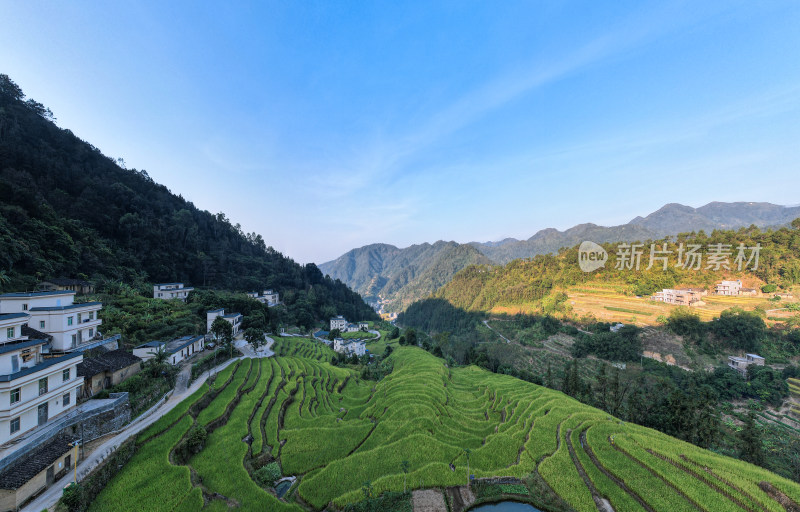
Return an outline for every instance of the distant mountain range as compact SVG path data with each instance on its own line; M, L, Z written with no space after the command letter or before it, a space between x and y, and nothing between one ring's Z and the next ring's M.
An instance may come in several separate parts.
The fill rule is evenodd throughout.
M426 297L445 284L460 270L469 265L491 263L504 264L515 259L556 252L561 248L574 246L585 240L601 243L656 239L685 232L720 229L730 230L753 225L763 228L784 226L800 215L800 206L789 207L767 203L743 202L713 202L697 209L672 202L645 217L638 216L626 224L609 227L586 223L561 231L551 228L541 230L525 241L509 238L496 242L471 242L467 244L439 241L435 243L415 245L402 249L386 244L374 244L351 250L337 259L319 265L320 271L344 282L363 296L369 302L375 302L382 296L387 311L401 311L412 302Z
M400 311L416 300L426 297L445 284L460 270L471 264L492 264L491 260L485 256L477 249L469 245L450 242L439 241L433 244L426 243L412 246L402 249L386 244L374 244L352 250L333 261L321 264L319 267L322 272L347 284L369 302L376 302L385 298L387 311Z

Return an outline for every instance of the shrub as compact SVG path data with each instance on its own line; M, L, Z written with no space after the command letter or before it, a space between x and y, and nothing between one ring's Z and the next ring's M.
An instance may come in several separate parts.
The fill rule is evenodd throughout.
M273 461L260 468L254 472L254 476L257 482L263 486L268 487L272 487L278 479L280 479L282 475L280 467L278 463Z
M761 287L761 291L764 293L772 293L776 291L777 291L777 285L773 284L766 284Z

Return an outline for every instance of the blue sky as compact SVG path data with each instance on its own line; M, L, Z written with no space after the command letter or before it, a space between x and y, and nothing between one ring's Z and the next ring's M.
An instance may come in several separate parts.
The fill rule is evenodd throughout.
M224 213L246 231L259 231L270 245L301 262L327 262L354 247L380 241L402 246L440 239L466 242L528 237L546 226L564 229L583 221L613 226L673 201L697 207L714 200L800 204L800 3L788 0L775 2L563 2L559 1L349 2L53 2L0 0L0 72L10 75L29 96L51 108L59 122L112 157L120 157L205 210Z

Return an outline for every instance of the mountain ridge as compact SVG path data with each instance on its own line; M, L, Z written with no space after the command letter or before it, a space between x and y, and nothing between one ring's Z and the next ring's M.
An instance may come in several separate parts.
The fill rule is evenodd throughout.
M722 202L714 201L697 208L677 203L669 203L643 217L639 215L626 224L606 227L589 222L579 224L562 231L552 228L541 229L524 241L510 237L494 242L472 242L461 244L452 241L417 244L404 248L384 243L371 244L349 251L338 258L318 265L322 272L349 285L369 301L375 303L382 297L388 311L400 311L411 302L424 297L423 293L435 290L434 285L446 278L445 284L457 272L470 264L505 264L516 259L557 252L561 249L575 246L585 240L601 243L658 239L686 232L712 231L716 229L730 230L754 225L760 228L775 228L787 225L795 218L800 217L800 206L786 206L763 202ZM468 256L462 252L459 258L447 263L447 258L455 254L455 246L470 246L478 252ZM427 284L421 281L435 260L440 270L435 281ZM439 254L433 259L426 251L440 251L446 243L451 255ZM365 254L372 255L369 264L364 263ZM413 281L413 291L405 289ZM464 266L457 268L461 262Z

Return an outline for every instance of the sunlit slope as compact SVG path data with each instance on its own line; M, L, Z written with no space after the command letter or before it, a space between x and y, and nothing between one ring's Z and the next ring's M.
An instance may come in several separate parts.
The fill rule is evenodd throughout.
M785 510L776 499L800 500L800 486L758 467L718 455L645 428L625 423L552 390L473 367L448 369L441 360L419 349L403 347L393 353L394 372L378 383L360 380L354 372L311 359L291 357L240 363L208 397L193 397L194 406L187 405L149 430L149 438L136 455L98 498L93 511L113 504L116 510L171 510L204 504L202 509L287 510L305 507L321 510L330 503L339 506L363 499L362 485L369 480L373 493L404 488L403 460L410 461L406 484L412 488L464 485L468 450L470 470L476 477L505 476L525 477L537 471L559 496L579 511L597 510L596 500L608 499L616 511L637 510L673 511L685 510L726 511ZM244 467L270 453L280 461L284 473L301 477L285 503L254 483ZM190 470L170 462L169 452L193 422L205 422L211 432L206 447L186 462ZM160 499L156 485L170 487L169 500ZM250 432L255 437L251 448L241 440ZM144 476L156 472L159 477L148 482Z

